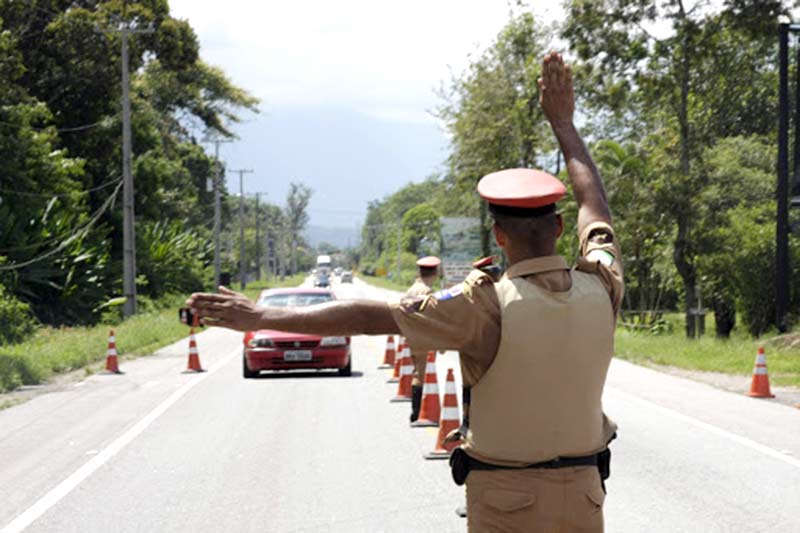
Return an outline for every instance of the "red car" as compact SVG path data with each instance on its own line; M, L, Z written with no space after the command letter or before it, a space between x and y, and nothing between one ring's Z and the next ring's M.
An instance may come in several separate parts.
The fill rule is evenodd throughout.
M327 337L269 330L248 331L244 337L243 378L252 378L257 376L261 370L330 369L337 369L340 376L351 376L351 356L350 337L337 336ZM335 300L335 296L330 290L313 288L289 288L287 289L272 289L262 292L257 304L273 306L301 306L319 304Z

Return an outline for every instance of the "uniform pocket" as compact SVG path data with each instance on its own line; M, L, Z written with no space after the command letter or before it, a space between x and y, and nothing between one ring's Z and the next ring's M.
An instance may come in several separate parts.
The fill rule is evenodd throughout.
M484 504L498 511L510 513L531 507L534 505L536 499L534 495L522 492L499 489L488 489L484 491L482 500Z
M587 492L586 496L591 504L593 505L596 511L599 511L602 507L606 496L603 490L599 487L594 487Z

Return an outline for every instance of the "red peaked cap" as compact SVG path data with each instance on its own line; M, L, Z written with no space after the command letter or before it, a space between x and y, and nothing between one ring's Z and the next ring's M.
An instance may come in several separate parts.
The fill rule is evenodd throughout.
M423 268L436 268L441 264L441 260L437 257L433 256L426 256L417 260L416 265Z
M495 256L488 256L473 262L472 266L477 269L492 265L495 259Z
M477 189L479 195L491 204L521 208L537 208L553 204L566 195L566 188L560 180L545 172L533 169L517 168L503 170L491 173L485 176L478 182Z

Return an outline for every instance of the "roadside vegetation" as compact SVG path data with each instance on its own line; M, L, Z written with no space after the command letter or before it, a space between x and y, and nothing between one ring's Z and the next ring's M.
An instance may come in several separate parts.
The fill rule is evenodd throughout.
M615 353L616 357L647 366L668 366L688 370L714 372L746 376L752 375L757 348L764 347L767 356L769 375L771 384L800 387L800 334L777 335L773 330L755 338L744 331L734 331L729 338L719 338L714 335L713 316L707 320L708 333L704 337L693 339L685 338L683 316L673 312L664 318L664 326L660 332L646 332L618 326L615 338Z
M0 346L0 393L11 391L23 385L35 385L43 383L55 375L85 368L88 374L102 369L107 350L109 329L114 329L116 345L122 361L133 357L149 355L160 348L187 336L189 329L178 321L178 309L182 307L187 295L168 296L154 302L146 302L141 313L123 321L109 313L106 314L106 323L89 326L65 327L60 328L44 327L32 333L26 341ZM304 273L293 276L288 276L283 280L277 279L249 284L244 292L254 300L263 289L275 287L289 287L299 285L305 278Z

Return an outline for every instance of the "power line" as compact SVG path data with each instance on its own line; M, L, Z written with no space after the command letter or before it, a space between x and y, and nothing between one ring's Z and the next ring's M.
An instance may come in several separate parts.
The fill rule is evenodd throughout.
M112 194L96 212L92 218L83 227L79 229L71 236L54 249L44 253L39 256L26 261L22 263L16 263L9 265L0 265L0 271L11 271L20 269L48 258L61 251L77 239L85 237L88 232L113 203L123 183L121 181Z
M82 196L105 189L120 182L120 178L115 178L115 179L93 188L85 190L77 191L70 193L36 193L21 191L17 191L5 189L0 189L0 194L4 194L27 197L48 198L58 197L59 198L65 198L75 196Z
M80 132L102 126L111 126L111 120L119 117L119 113L114 115L108 116L98 121L93 123L76 126L65 127L59 128L54 125L42 126L33 126L29 124L16 123L5 121L0 121L0 125L20 129L18 128L28 127L33 130L38 132L45 131L48 129L53 128L60 133L69 133Z

